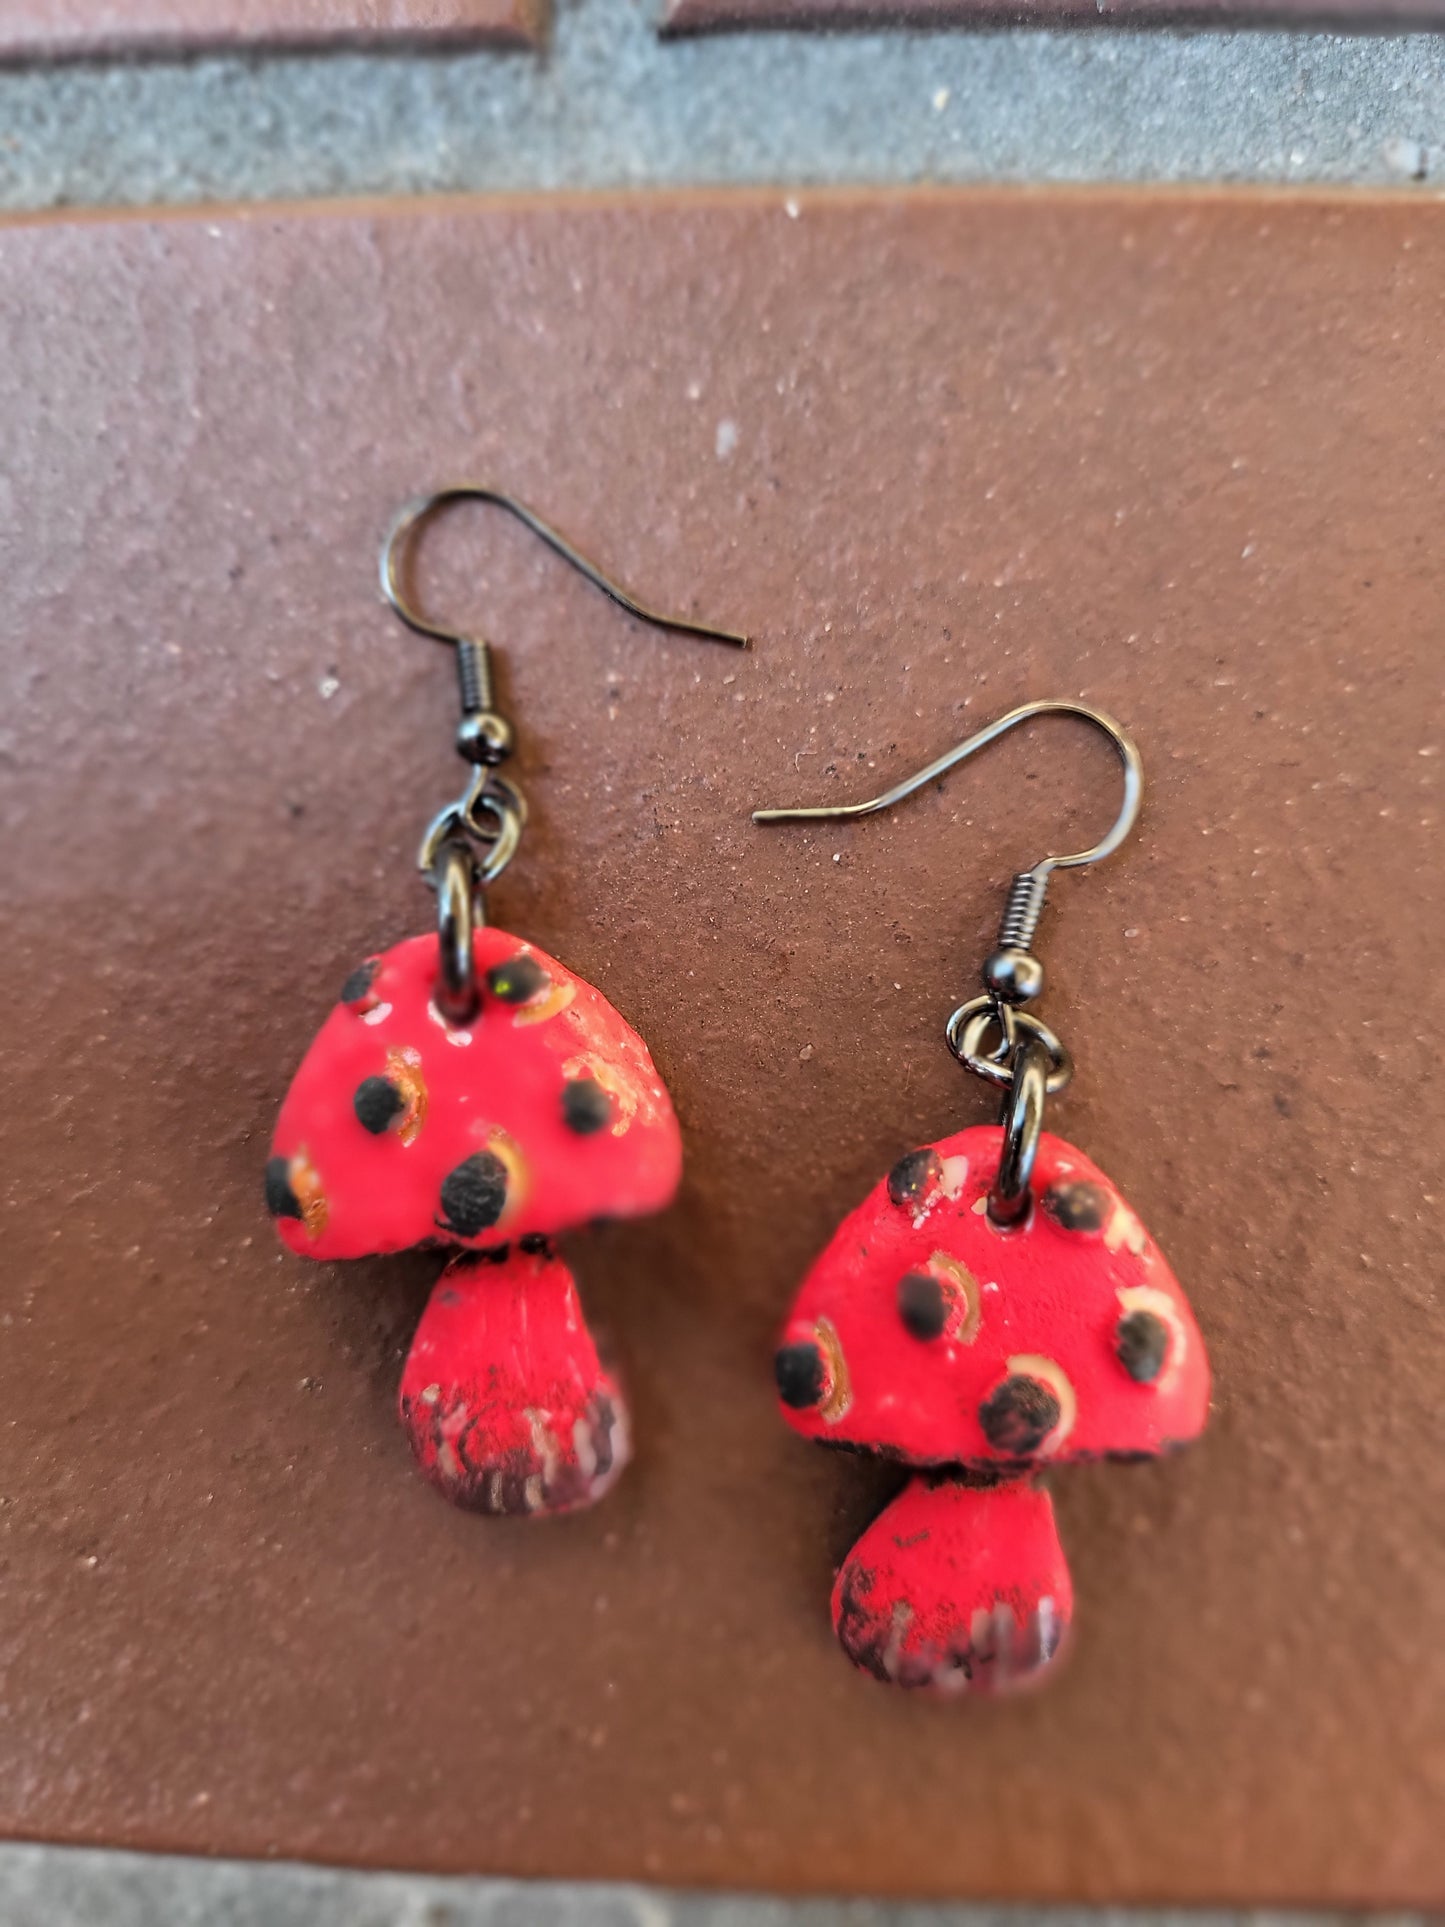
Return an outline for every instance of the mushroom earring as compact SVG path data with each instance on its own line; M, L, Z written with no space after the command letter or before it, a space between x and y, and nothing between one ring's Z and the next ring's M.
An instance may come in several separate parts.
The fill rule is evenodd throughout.
M953 1012L944 1031L955 1058L1004 1093L1001 1123L976 1126L909 1152L841 1226L802 1284L775 1358L784 1418L806 1438L889 1456L915 1474L847 1555L831 1597L835 1631L853 1663L883 1681L950 1694L991 1693L1036 1682L1058 1657L1069 1629L1073 1589L1040 1473L1069 1460L1145 1458L1177 1449L1198 1435L1206 1422L1211 1379L1204 1345L1186 1299L1158 1248L1110 1181L1079 1149L1041 1130L1046 1101L1069 1083L1072 1061L1056 1034L1028 1008L1042 990L1043 970L1030 949L1052 872L1096 863L1119 847L1135 821L1142 793L1142 765L1130 736L1105 714L1073 701L1035 701L1015 709L882 796L851 806L755 811L757 823L845 819L891 808L1030 718L1075 716L1105 732L1124 766L1125 802L1109 834L1090 850L1045 859L1012 880L997 946L983 967L984 991Z
M436 815L420 844L419 869L437 896L438 929L367 958L347 978L282 1105L265 1179L265 1203L287 1248L315 1260L346 1259L432 1245L457 1248L421 1319L401 1378L400 1417L422 1471L452 1502L480 1513L542 1515L588 1506L610 1487L629 1458L627 1410L585 1324L570 1271L551 1245L555 1236L600 1218L626 1218L663 1210L679 1184L682 1140L668 1093L642 1040L600 993L534 945L485 923L486 892L515 857L527 816L523 793L498 770L512 752L512 729L494 705L489 644L428 621L407 603L400 585L400 559L411 536L440 508L467 499L502 507L626 610L653 625L746 648L744 636L642 607L519 501L491 489L465 484L406 505L382 546L381 590L403 624L455 648L463 709L456 747L473 772L463 796Z

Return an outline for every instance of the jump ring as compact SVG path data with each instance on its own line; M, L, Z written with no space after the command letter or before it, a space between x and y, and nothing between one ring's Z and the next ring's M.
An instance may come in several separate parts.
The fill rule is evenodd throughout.
M480 867L480 878L484 887L497 880L517 853L526 819L526 805L520 791L509 781L492 772L484 788L468 798L464 816L468 828L487 848ZM479 820L483 812L496 827L489 832Z
M1050 1072L1050 1052L1040 1038L1026 1037L1019 1045L1013 1064L1013 1080L1002 1112L1003 1138L1000 1165L988 1198L988 1214L993 1223L1002 1227L1018 1224L1029 1208L1031 1179L1040 1139Z
M1014 1010L1013 1021L1021 1040L1011 1062L999 1062L981 1049L990 1025L997 1020L993 999L985 993L959 1006L951 1015L944 1030L948 1046L960 1063L999 1088L1012 1088L1020 1052L1027 1041L1034 1040L1043 1046L1051 1063L1046 1084L1048 1095L1057 1095L1069 1084L1073 1069L1071 1055L1056 1034L1039 1019L1026 1010Z
M445 843L470 837L483 846L485 853L478 867L479 884L485 887L498 879L516 854L527 817L526 799L514 784L489 769L479 768L465 797L441 810L428 827L418 855L418 867L429 879L435 875L438 859Z
M438 907L439 963L436 1004L450 1023L467 1023L475 1014L479 1000L476 982L473 940L476 918L477 865L469 848L458 839L445 841L438 856L435 872Z

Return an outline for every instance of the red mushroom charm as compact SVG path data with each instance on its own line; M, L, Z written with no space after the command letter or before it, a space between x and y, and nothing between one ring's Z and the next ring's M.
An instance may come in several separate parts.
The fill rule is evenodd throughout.
M642 1040L600 993L535 947L486 924L487 894L516 857L528 816L525 793L502 770L516 749L512 722L496 708L493 649L478 632L436 619L413 602L405 559L413 538L438 515L467 500L505 511L618 605L646 624L745 649L746 635L643 605L517 497L489 484L463 481L410 500L395 513L380 549L380 592L405 628L453 651L461 713L453 742L469 773L463 793L430 818L416 863L436 898L436 929L366 961L351 976L298 1071L282 1108L265 1177L265 1203L287 1247L325 1261L434 1245L461 1249L424 1312L403 1374L400 1415L423 1472L453 1502L476 1511L535 1516L572 1510L600 1498L627 1462L628 1426L624 1404L589 1335L570 1273L552 1250L551 1239L586 1223L658 1212L672 1200L681 1174L681 1137L670 1099Z
M1009 1230L997 1227L987 1211L1004 1141L1000 1127L981 1125L909 1154L845 1221L802 1285L776 1357L777 1381L786 1418L805 1437L885 1454L920 1472L854 1546L838 1577L832 1606L837 1634L854 1663L887 1681L949 1693L999 1691L1035 1680L1061 1651L1073 1596L1048 1497L1034 1482L1040 1470L1072 1460L1147 1457L1173 1450L1197 1436L1206 1421L1210 1382L1205 1348L1191 1311L1164 1258L1112 1185L1080 1151L1047 1133L1040 1137L1027 1218Z
M1004 1094L1000 1125L974 1128L908 1154L841 1227L804 1282L775 1360L785 1417L805 1436L888 1455L920 1472L856 1544L839 1574L833 1600L835 1630L854 1663L885 1681L947 1693L994 1692L1035 1682L1055 1660L1068 1633L1073 1595L1048 1496L1033 1483L1040 1469L1072 1459L1153 1456L1193 1439L1206 1423L1210 1372L1201 1337L1178 1284L1138 1219L1084 1154L1042 1130L1046 1101L1068 1086L1074 1064L1062 1041L1035 1012L1045 973L1032 948L1052 874L1098 863L1119 847L1136 820L1143 792L1143 766L1133 738L1107 713L1072 699L1037 699L1016 707L868 801L754 811L758 823L867 817L918 793L1016 727L1048 714L1072 717L1102 732L1124 771L1123 802L1111 828L1091 847L1046 856L1012 878L994 950L982 965L983 992L956 1007L944 1028L954 1058Z
M599 992L532 945L487 926L472 939L480 1008L466 1024L449 1021L435 1004L437 945L434 935L406 941L355 970L295 1076L278 1121L265 1187L268 1208L290 1250L316 1259L344 1259L426 1245L460 1246L469 1254L444 1273L421 1323L403 1377L401 1415L426 1475L456 1502L480 1511L537 1514L573 1509L602 1495L627 1460L627 1423L620 1392L599 1361L569 1273L551 1253L550 1239L593 1221L654 1213L671 1202L681 1171L681 1137L669 1096L641 1039Z

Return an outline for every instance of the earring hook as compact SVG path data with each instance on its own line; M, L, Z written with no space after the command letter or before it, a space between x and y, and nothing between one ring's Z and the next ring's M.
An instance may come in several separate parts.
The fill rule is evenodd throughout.
M538 538L620 607L652 626L690 634L747 649L748 636L688 617L666 614L647 607L602 572L565 537L521 501L507 493L482 484L463 483L449 486L405 504L393 519L382 546L380 574L381 588L386 601L404 624L418 634L459 646L475 639L429 619L408 604L399 581L401 555L410 537L442 508L467 499L495 505L519 520Z
M877 797L853 804L754 810L752 819L760 824L854 818L890 809L1020 725L1044 715L1072 716L1103 732L1118 756L1124 775L1124 797L1114 824L1096 844L1075 853L1046 856L1012 880L996 947L983 966L984 995L968 1000L952 1013L944 1030L949 1048L960 1062L1004 1091L1001 1161L988 1198L988 1218L1001 1229L1019 1224L1029 1210L1031 1173L1040 1138L1046 1097L1064 1089L1072 1074L1072 1058L1052 1029L1022 1006L1036 999L1043 986L1043 967L1030 951L1053 871L1097 863L1117 849L1133 828L1142 801L1143 763L1133 739L1111 716L1086 704L1065 699L1043 699L1018 706ZM997 1044L986 1049L986 1038L997 1027Z
M455 649L462 715L456 738L457 750L474 768L465 794L435 815L423 838L417 865L438 896L440 952L437 1005L449 1022L469 1022L477 1004L472 937L476 922L485 921L485 888L500 876L516 853L527 816L524 793L498 771L514 750L511 724L495 707L490 643L479 635L469 635L428 618L409 603L401 585L402 560L408 541L425 522L445 507L467 499L503 508L619 606L648 624L746 648L748 637L689 617L665 614L647 607L602 572L565 537L515 497L485 485L460 482L407 502L393 517L380 551L380 585L383 597L400 620L415 633L447 643Z
M1138 747L1120 724L1104 712L1082 703L1063 699L1041 699L1014 708L925 767L875 798L855 804L754 810L752 816L755 823L853 818L887 810L930 784L1023 723L1047 714L1067 715L1083 720L1104 733L1119 757L1124 773L1124 797L1117 819L1103 838L1092 847L1072 854L1045 856L1026 873L1043 885L1055 869L1087 866L1112 854L1126 838L1135 823L1142 799L1143 769Z

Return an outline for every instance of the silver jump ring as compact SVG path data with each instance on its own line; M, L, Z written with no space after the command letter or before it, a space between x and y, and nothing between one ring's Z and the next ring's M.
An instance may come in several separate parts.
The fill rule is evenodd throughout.
M485 786L467 799L464 815L468 830L484 845L486 852L480 867L480 880L484 887L496 881L509 865L518 850L527 814L525 801L520 791L510 781L491 772Z
M476 922L477 867L471 851L464 842L454 839L442 844L435 870L438 909L439 963L436 1002L443 1015L453 1023L467 1023L475 1014L478 1004L473 939Z
M1027 1037L1020 1042L1014 1059L1012 1083L1002 1112L1003 1138L1000 1165L988 1199L988 1215L994 1224L1005 1227L1019 1223L1029 1208L1031 1178L1038 1149L1050 1076L1050 1051L1041 1038Z
M483 846L485 853L477 867L478 880L483 889L498 879L517 853L527 816L526 800L514 784L489 769L478 768L466 797L442 810L427 828L418 857L418 868L429 878L435 873L439 854L446 843L469 837Z
M1057 1095L1069 1084L1073 1069L1071 1055L1052 1029L1026 1010L1014 1009L1013 1022L1019 1042L1010 1062L997 1059L982 1049L990 1025L998 1021L993 999L985 993L959 1006L951 1015L944 1030L948 1046L960 1063L999 1088L1010 1089L1015 1081L1015 1068L1025 1044L1032 1040L1042 1045L1050 1061L1046 1094Z

